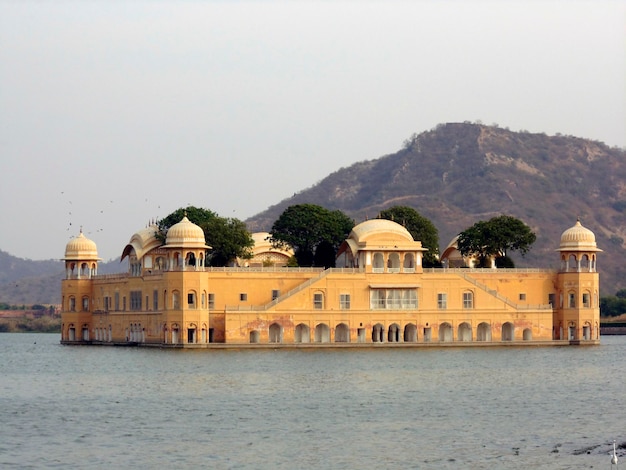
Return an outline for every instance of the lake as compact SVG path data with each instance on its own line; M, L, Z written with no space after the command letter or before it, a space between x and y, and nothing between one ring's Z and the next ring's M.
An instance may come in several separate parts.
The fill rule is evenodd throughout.
M504 348L350 349L177 350L149 348L59 345L59 334L0 334L0 467L5 468L99 468L350 469L373 468L396 469L511 469L530 468L559 469L610 468L609 451L615 438L619 444L626 442L625 380L622 372L626 359L626 336L603 337L600 347L508 347Z

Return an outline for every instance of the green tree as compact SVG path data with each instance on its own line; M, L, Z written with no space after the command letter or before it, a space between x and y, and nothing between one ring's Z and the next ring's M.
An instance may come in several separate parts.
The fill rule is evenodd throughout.
M320 206L312 204L299 204L287 208L274 223L270 232L270 241L274 247L281 248L290 246L294 251L299 266L316 266L333 267L335 263L335 255L341 243L346 239L355 222L339 210L331 211Z
M214 266L226 266L234 262L236 258L248 259L252 257L252 249L254 242L244 223L236 218L224 218L209 210L192 206L185 208L179 208L158 222L159 231L156 237L165 242L167 230L173 225L181 221L185 215L189 220L202 228L204 232L206 244L212 247L207 254L207 265Z
M508 251L518 251L524 256L536 240L536 236L529 227L520 220L512 216L502 215L493 218L487 221L480 221L460 233L457 240L457 247L463 256L478 256L480 260L480 266L484 266L487 259L491 257L496 257L496 264L510 266L511 262L504 263L498 262L498 258L508 258Z
M424 267L431 267L439 265L439 247L438 230L430 220L422 216L413 208L406 206L396 206L383 210L378 214L378 218L395 221L405 227L416 241L421 241L423 247L429 249L424 254L423 263Z

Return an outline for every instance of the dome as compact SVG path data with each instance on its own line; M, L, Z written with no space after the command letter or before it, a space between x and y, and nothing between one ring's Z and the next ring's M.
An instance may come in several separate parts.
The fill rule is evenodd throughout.
M407 229L401 225L393 221L385 219L370 219L359 224L353 228L349 237L359 243L370 237L382 237L391 240L401 240L404 242L414 242L413 238Z
M65 260L98 260L97 246L93 241L85 237L81 230L78 236L72 239L67 243L65 251Z
M147 253L153 249L162 245L161 240L158 239L156 235L158 231L158 227L153 224L133 234L129 242L124 249L121 258L122 260L134 251L137 258L142 258Z
M185 216L180 222L170 227L166 236L166 246L171 247L200 248L211 248L206 245L204 232L199 226L193 223Z
M596 243L595 234L590 230L582 226L579 219L576 224L562 233L560 241L560 247L558 251L588 251L597 252L602 250L598 249Z

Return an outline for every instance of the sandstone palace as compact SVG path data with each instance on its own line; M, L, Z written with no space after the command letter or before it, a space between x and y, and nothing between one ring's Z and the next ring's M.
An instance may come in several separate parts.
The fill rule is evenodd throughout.
M203 230L185 217L169 229L164 243L155 237L156 225L134 233L120 255L129 265L125 273L99 276L97 245L81 233L67 244L64 258L66 275L62 283L62 344L151 345L165 347L209 348L229 345L308 346L457 344L461 345L528 344L597 344L599 340L599 278L596 267L597 248L594 234L579 222L563 232L558 246L555 242L554 270L475 268L460 256L453 243L442 253L443 268L422 268L423 247L404 227L390 220L374 219L357 224L338 251L335 269L285 267L290 252L273 248L265 239L268 234L255 234L254 257L234 267L214 268L205 266L206 245Z

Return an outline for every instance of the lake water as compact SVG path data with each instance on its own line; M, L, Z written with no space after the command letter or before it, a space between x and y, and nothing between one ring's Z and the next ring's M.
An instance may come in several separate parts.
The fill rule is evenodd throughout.
M560 469L609 468L613 438L620 444L626 441L625 385L626 337L603 337L601 347L389 349L299 350L171 350L133 348L60 346L58 334L0 334L0 468L179 468L252 469L411 469Z

